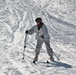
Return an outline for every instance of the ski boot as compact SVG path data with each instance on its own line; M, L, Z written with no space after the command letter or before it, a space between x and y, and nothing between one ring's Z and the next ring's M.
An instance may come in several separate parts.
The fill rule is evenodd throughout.
M54 61L54 60L53 56L50 56L50 61Z
M46 62L49 63L51 61L54 62L54 60L53 56L50 56L50 61L48 61Z
M34 62L38 61L38 55L36 53L35 59L34 57L33 63L36 63Z

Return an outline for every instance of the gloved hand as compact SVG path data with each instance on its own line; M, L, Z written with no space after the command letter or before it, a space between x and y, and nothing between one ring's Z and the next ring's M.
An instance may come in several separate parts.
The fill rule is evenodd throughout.
M23 47L26 48L26 46Z
M41 38L44 39L44 36L42 34Z
M29 31L27 30L25 32L27 35Z

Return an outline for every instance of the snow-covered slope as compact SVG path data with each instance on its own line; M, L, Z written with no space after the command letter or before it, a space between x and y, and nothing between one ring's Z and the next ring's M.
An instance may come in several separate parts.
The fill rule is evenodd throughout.
M76 0L0 0L0 75L75 75L76 73L76 36ZM20 60L22 59L23 48L24 44L25 30L30 29L33 25L34 27L35 23L34 21L36 17L42 17L44 22L47 26L50 36L50 41L51 47L52 47L54 51L60 59L62 61L53 63L51 62L50 64L46 64L45 61L49 58L46 51L45 45L44 44L41 50L41 55L40 53L38 64L36 65L33 64L32 61L35 55L34 50L36 46L36 41L34 37L36 35L34 34L30 36L28 34L27 41L27 47L25 53L25 61Z

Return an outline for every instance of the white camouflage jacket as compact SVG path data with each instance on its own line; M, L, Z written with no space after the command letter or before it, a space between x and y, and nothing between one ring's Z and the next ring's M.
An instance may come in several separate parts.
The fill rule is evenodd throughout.
M48 33L48 32L47 28L44 24L40 29L39 31L37 25L33 26L28 32L29 35L30 33L30 35L34 33L36 33L36 38L37 40L41 38L42 34L44 37L44 39L50 39L50 37Z

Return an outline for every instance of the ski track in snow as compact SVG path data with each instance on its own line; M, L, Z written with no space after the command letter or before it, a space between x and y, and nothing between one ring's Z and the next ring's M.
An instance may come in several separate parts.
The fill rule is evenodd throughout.
M75 0L69 1L68 3L68 0L65 1L65 0L62 1L62 0L41 0L0 0L0 75L76 75L76 38L76 20L75 22L76 16L76 10L75 6L76 4ZM25 51L25 58L26 59L22 60L23 51L25 30L30 29L33 25L34 27L35 22L34 21L36 17L40 17L39 16L43 18L44 23L46 24L49 31L50 37L50 42L51 46L56 54L57 54L60 59L60 62L52 62L49 64L46 63L46 60L48 60L48 57L46 52L45 45L43 45L43 47L39 56L39 61L36 63L38 64L33 64L32 62L35 54L34 51L36 44L35 35L28 36L27 39L27 47Z

